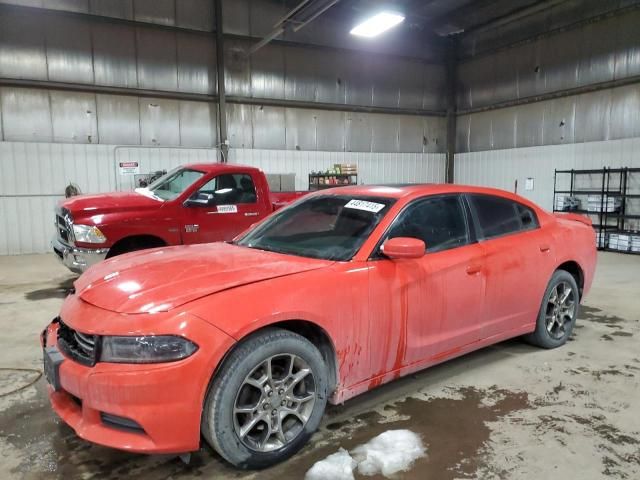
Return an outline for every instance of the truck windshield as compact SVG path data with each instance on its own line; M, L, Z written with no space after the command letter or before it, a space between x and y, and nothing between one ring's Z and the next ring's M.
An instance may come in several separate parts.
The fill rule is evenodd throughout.
M314 258L344 261L351 259L394 203L394 199L378 197L360 197L336 195L322 195L309 197L277 212L237 241L237 245L258 249Z
M169 172L152 183L146 189L155 196L163 200L173 200L179 196L190 186L204 175L204 172L190 169L180 168Z

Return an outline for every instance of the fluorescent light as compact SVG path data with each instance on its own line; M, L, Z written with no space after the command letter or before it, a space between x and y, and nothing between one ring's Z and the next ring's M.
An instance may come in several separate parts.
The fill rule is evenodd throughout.
M369 18L356 26L349 32L354 35L371 38L376 36L382 33L404 21L404 15L395 12L383 11Z

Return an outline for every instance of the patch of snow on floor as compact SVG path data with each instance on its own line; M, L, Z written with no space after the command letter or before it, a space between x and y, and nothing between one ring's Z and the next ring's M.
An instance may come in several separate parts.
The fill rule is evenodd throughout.
M305 474L305 480L354 480L353 470L356 466L356 462L345 449L341 448L339 451L314 464L310 470Z
M399 472L404 472L410 469L415 460L426 455L426 450L419 435L409 430L391 430L378 435L368 442L355 448L352 452L354 458L358 463L358 472L367 476L379 474L389 476Z
M419 435L409 430L389 430L375 437L365 444L355 447L352 451L353 457L347 451L342 448L337 452L314 464L310 470L306 473L305 480L354 480L353 471L357 466L359 474L370 476L380 474L387 477L399 472L407 472L417 459L426 455L426 450Z

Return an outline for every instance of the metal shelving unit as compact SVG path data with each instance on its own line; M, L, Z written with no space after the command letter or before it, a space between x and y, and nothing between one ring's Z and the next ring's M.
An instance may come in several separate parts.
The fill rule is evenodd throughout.
M589 215L592 219L594 229L597 234L598 249L623 253L640 254L640 221L640 180L640 168L605 168L601 169L569 170L554 170L554 193L553 204L554 212L569 212ZM620 240L621 235L629 245L626 250L619 248L610 248L610 239ZM599 209L588 208L596 204L599 198ZM564 207L566 199L569 207ZM557 201L563 196L563 202ZM613 199L613 208L611 208L611 199ZM585 199L587 208L583 208ZM564 208L557 208L560 203ZM570 176L568 180L562 176ZM561 188L557 185L561 182Z
M353 185L357 185L357 174L340 173L340 174L335 173L333 174L309 174L309 190L318 190L337 187ZM336 183L329 183L331 182L338 182Z

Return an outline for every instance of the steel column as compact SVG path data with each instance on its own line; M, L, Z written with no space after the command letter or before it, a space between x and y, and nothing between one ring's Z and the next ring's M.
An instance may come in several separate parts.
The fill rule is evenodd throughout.
M450 41L449 47L447 51L446 66L447 109L446 113L447 123L446 167L446 183L454 183L455 150L456 138L456 126L457 118L456 107L457 77L457 40L454 36Z
M217 76L218 112L218 118L220 146L220 161L226 164L228 157L228 144L227 125L226 106L225 83L225 75L223 22L222 13L222 0L215 0L216 48Z

